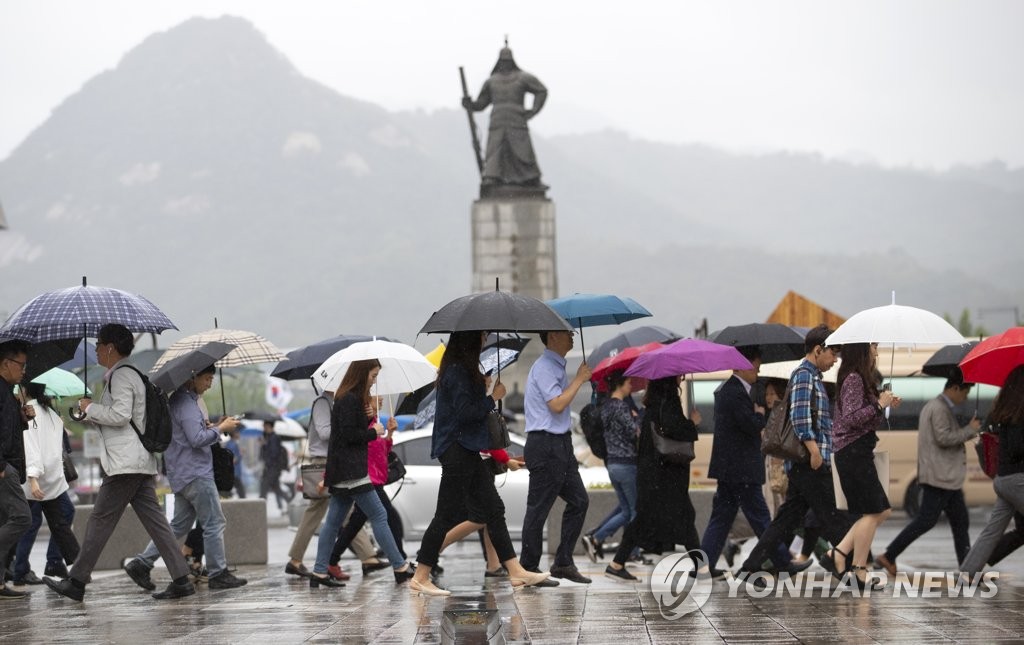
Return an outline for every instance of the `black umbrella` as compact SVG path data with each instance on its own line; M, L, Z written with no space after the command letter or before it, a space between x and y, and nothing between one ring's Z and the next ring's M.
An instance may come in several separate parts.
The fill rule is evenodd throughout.
M462 331L512 332L522 333L548 331L574 331L568 322L543 301L525 295L498 291L462 296L450 302L434 313L418 333L448 333Z
M804 347L804 337L790 326L774 323L753 323L743 325L729 326L711 335L709 339L718 344L740 347L758 346L763 364L801 359L805 354Z
M628 330L620 333L601 344L593 350L588 358L588 364L596 366L602 360L616 354L625 348L641 346L652 342L665 343L681 339L682 336L664 327L648 325Z
M959 364L966 356L980 341L971 341L964 345L947 345L936 351L931 358L923 364L921 372L928 375L945 378L963 377L960 371Z
M199 372L212 366L237 347L233 344L218 342L211 342L170 360L163 365L156 371L152 373L151 379L154 384L160 387L166 392L172 392L191 379Z
M74 357L76 349L80 341L76 338L66 338L29 344L25 369L25 382L30 381L53 368L59 366ZM15 339L5 338L0 338L0 343Z
M285 360L280 361L271 373L271 376L287 380L298 380L312 377L319 366L335 353L357 342L371 341L375 339L396 342L391 339L381 336L349 335L340 335L289 351Z

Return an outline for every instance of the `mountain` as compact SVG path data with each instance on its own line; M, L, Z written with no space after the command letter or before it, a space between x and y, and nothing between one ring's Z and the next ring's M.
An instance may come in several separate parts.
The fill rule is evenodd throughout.
M9 229L0 231L0 315L40 292L88 281L142 293L158 304L186 334L219 325L257 331L285 347L344 332L388 335L410 340L432 311L467 291L470 281L469 211L478 184L462 111L390 112L307 80L247 20L226 17L193 20L151 36L59 106L0 166L0 190ZM561 291L615 291L634 296L658 315L655 322L688 333L692 322L708 317L712 327L765 318L788 289L797 290L842 314L888 302L891 288L901 301L940 312L1021 303L1024 288L1003 276L1020 275L1023 261L1013 247L1023 231L1024 187L1020 172L995 165L936 173L847 164L805 155L740 156L702 146L683 146L636 140L616 131L534 139L557 212ZM587 335L595 340L612 332L603 328Z

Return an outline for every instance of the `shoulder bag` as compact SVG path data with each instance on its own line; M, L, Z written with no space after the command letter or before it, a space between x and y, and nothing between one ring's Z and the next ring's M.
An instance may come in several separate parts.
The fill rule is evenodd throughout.
M763 432L761 450L764 455L804 464L810 460L810 454L806 447L795 433L790 415L790 404L792 389L792 379L785 392L784 400L775 402L770 413ZM815 415L817 395L815 391L811 399L811 415L813 424Z
M663 463L677 465L687 465L695 458L694 441L677 440L666 437L660 424L653 421L650 424L651 434L655 450L661 459Z

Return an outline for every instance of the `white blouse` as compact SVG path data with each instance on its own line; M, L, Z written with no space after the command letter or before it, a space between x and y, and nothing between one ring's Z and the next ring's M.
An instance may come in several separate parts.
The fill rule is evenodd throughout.
M33 399L27 403L33 406L35 413L34 423L30 419L27 430L23 434L27 477L37 479L37 483L44 493L43 501L54 499L70 488L64 477L63 464L63 438L65 430L61 416L54 411L44 407ZM30 501L37 501L33 495L30 484L26 481L23 487L26 497Z

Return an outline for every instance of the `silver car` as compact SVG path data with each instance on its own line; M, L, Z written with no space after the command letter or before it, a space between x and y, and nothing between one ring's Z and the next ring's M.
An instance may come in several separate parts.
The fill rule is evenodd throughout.
M403 481L387 486L386 490L392 498L392 503L401 518L405 539L421 539L434 516L442 470L439 462L430 458L432 428L399 432L394 435L394 450L406 466L407 474ZM523 519L525 515L529 480L529 470L521 469L496 476L495 484L505 505L505 516L510 536L514 539L521 539ZM593 486L608 487L610 481L605 467L581 467L580 471L584 484L589 487ZM516 434L511 434L512 445L507 449L511 456L522 456L526 438Z

